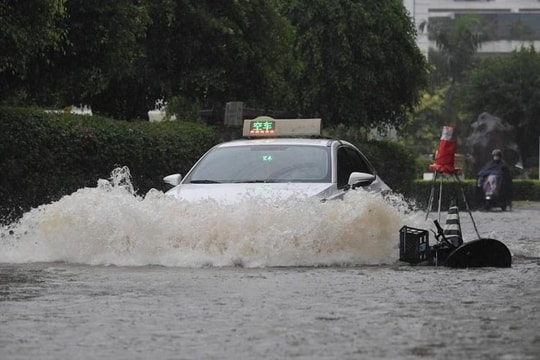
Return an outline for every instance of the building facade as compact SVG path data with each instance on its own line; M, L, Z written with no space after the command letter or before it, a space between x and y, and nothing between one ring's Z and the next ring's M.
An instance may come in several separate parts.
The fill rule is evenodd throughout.
M430 48L436 49L434 41L429 38L427 30L420 31L421 24L446 21L465 15L473 14L479 18L482 25L482 31L486 33L490 40L484 43L478 51L481 54L497 54L511 52L523 46L533 46L540 51L540 0L403 0L404 5L414 19L418 32L417 43L422 52L427 56Z

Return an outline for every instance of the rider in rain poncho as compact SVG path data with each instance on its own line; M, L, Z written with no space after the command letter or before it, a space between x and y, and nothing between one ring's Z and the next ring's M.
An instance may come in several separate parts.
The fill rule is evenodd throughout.
M512 199L512 178L509 167L503 159L501 150L496 149L492 151L492 160L485 165L478 173L478 182L477 184L483 195L492 196L496 196L499 202L507 204L511 203Z

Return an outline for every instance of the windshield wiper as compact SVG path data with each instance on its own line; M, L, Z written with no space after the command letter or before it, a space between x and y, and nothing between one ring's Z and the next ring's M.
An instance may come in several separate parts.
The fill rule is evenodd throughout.
M213 180L209 180L205 179L206 180L191 180L190 183L195 184L216 184L221 183L221 182Z
M235 181L232 183L275 183L279 182L279 180L271 179L266 179L262 180L249 180Z

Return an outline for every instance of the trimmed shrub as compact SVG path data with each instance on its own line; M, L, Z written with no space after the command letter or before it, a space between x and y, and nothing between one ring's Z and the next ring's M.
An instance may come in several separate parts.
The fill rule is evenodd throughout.
M368 158L386 184L392 189L407 196L411 193L415 176L415 160L404 146L395 142L385 141L365 140L368 135L364 129L358 129L341 124L335 127L323 129L323 135L348 141L358 147Z
M461 191L460 184L462 185L465 196L470 209L477 209L481 208L481 204L482 199L478 199L477 195L476 180L470 179L462 180L459 182L445 178L442 183L442 187L441 208L445 211L449 208L450 202L453 198L457 199L459 207L462 211L466 209ZM432 181L416 180L414 183L413 198L419 208L427 209L431 190L434 185L434 199L433 208L438 207L439 189L439 179L435 183ZM513 201L540 201L540 180L513 180Z
M404 194L406 196L410 196L412 191L415 177L415 158L401 145L397 143L388 141L369 141L362 144L358 144L359 149L369 158L383 180L393 191Z
M42 110L0 107L0 223L9 223L31 208L54 201L83 187L95 187L99 178L109 178L112 170L121 166L128 166L132 176L134 188L143 195L152 188L165 190L162 177L172 173L186 174L203 153L221 140L219 131L212 127L199 123L178 121L154 123L117 121L101 117L46 113ZM357 142L357 145L371 161L384 181L395 191L416 202L419 207L426 208L432 185L431 181L415 180L415 160L404 147L396 143L384 141ZM514 180L514 200L540 201L540 180ZM460 203L462 198L458 182L445 180L443 190L443 208L448 209L450 198L457 197ZM463 184L469 206L476 209L475 180L463 180Z
M162 189L162 176L177 172L185 174L202 153L219 141L218 132L209 126L197 123L176 121L159 123L118 121L100 117L46 113L42 110L0 107L0 196L0 221L9 222L31 208L57 199L82 187L96 186L98 178L109 178L112 169L121 166L128 166L132 174L134 187L143 195L151 188Z

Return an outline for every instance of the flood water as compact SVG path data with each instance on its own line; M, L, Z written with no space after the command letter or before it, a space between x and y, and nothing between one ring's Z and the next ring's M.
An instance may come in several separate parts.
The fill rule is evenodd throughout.
M103 181L95 188L87 188L27 213L20 221L0 230L0 359L149 359L427 359L540 359L540 205L536 203L515 203L512 211L472 212L480 236L500 239L513 253L512 268L455 269L406 265L398 261L399 230L403 225L432 229L433 212L427 222L423 211L414 211L399 198L386 198L361 191L350 194L345 200L322 204L315 201L278 204L249 199L233 207L207 202L190 206L165 197L158 190L141 197L132 194L129 184ZM469 214L462 210L460 217L464 241L477 239Z

